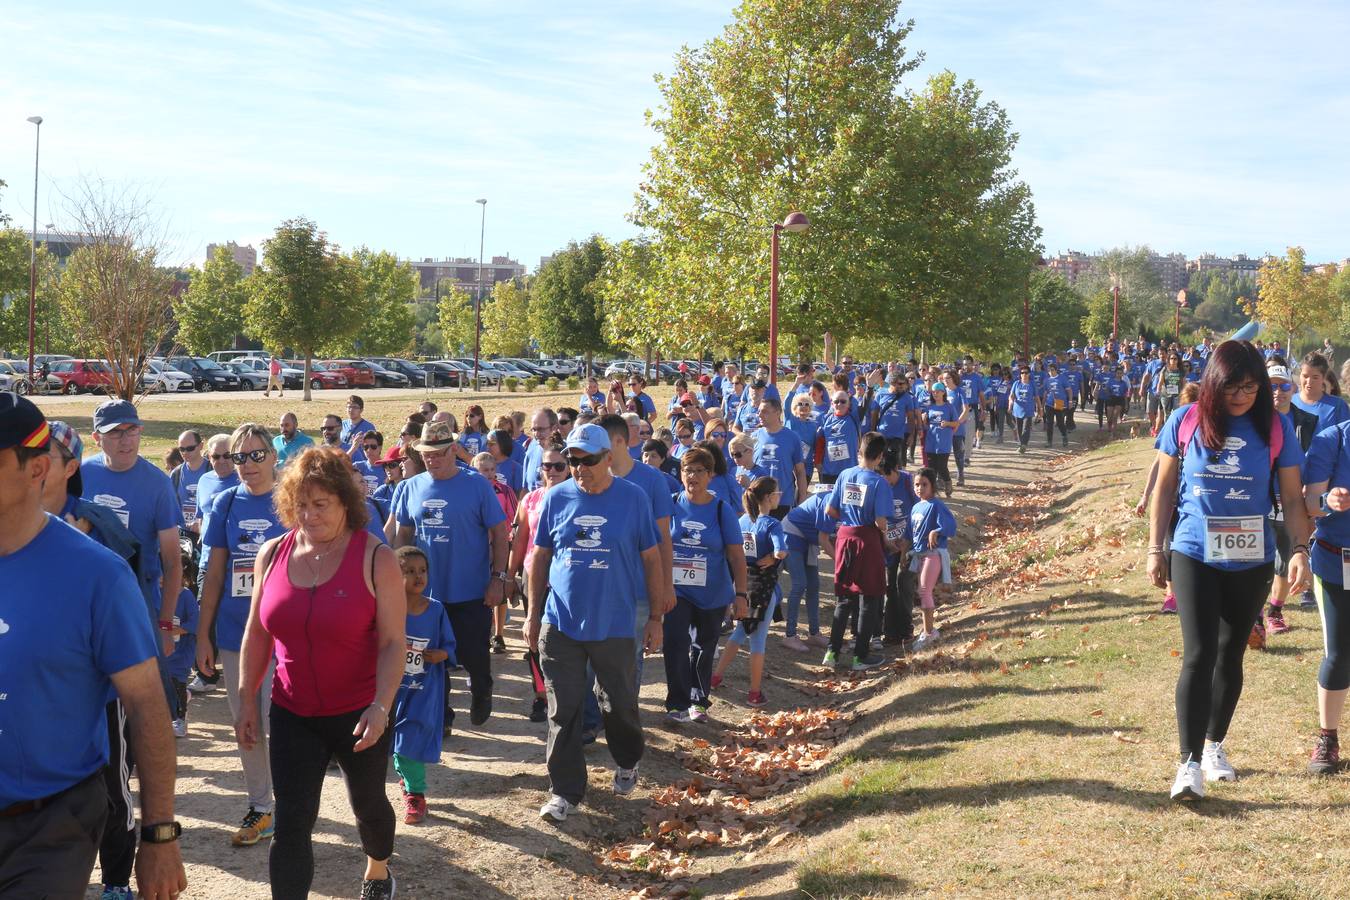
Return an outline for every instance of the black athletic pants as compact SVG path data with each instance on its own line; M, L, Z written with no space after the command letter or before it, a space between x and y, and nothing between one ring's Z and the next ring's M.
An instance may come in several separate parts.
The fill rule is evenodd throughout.
M491 657L489 645L493 622L493 610L483 604L481 598L470 601L444 604L446 609L456 641L456 659L469 676L471 696L473 700L490 699L492 695ZM456 716L450 701L449 667L446 671L446 700L444 722L449 727Z
M870 655L870 644L872 636L876 634L882 598L865 596L847 592L837 593L830 638L830 647L838 656L842 651L846 632L853 617L857 615L857 623L853 654L857 659L863 659Z
M269 752L276 804L274 836L269 853L269 872L273 900L308 897L313 875L312 834L319 814L322 789L330 760L335 758L344 778L364 853L375 860L386 860L392 855L395 827L394 813L385 791L394 728L388 727L374 745L360 752L352 751L357 739L352 733L364 710L332 716L301 717L274 702L270 710Z
M1248 639L1273 582L1273 562L1237 571L1221 570L1175 551L1170 554L1171 575L1183 637L1184 652L1181 671L1175 692L1181 759L1201 760L1205 737L1219 743L1225 738L1243 686L1243 659Z
M926 465L934 469L942 484L933 486L937 489L950 489L952 481L949 465L950 453L942 453L928 452Z
M137 846L137 835L135 813L129 785L129 777L134 761L129 743L125 712L118 699L106 704L106 720L110 750L109 763L103 768L103 777L108 799L108 815L99 846L98 854L102 883L107 886L129 887Z
M882 626L883 642L890 644L911 640L914 636L913 609L917 586L917 575L901 567L904 555L896 555L887 565L887 589L884 608Z
M1045 428L1047 445L1052 444L1054 431L1057 427L1063 440L1067 442L1067 417L1068 413L1064 410L1047 409L1045 416Z

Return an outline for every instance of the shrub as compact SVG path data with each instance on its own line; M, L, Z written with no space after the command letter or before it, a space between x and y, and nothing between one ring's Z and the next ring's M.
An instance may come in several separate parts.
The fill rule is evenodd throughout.
M507 376L503 381L508 391L515 392L519 384L519 379L514 376Z
M566 381L567 387L569 391L575 391L579 389L580 379L577 375L567 376Z
M534 377L528 377L523 381L522 386L526 392L532 392L536 390L540 383L538 378Z
M560 384L558 377L550 377L546 382L546 386L549 391L558 391Z

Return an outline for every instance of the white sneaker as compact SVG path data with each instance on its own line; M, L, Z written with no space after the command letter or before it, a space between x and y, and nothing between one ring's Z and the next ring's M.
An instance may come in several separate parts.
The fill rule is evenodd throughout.
M615 795L626 796L632 793L636 786L638 777L636 766L632 768L616 767L613 784Z
M555 794L550 796L549 801L540 807L539 814L541 818L550 818L557 822L563 822L572 814L578 812L578 806Z
M1237 781L1236 772L1228 760L1222 744L1206 740L1202 753L1202 759L1200 765L1205 781Z
M810 649L806 643L796 636L791 636L783 638L783 646L788 649L799 652L804 652Z
M930 632L927 632L920 635L911 643L910 652L918 652L931 646L940 640L940 630L936 628Z
M688 711L683 709L668 710L666 714L666 722L673 724L685 724L690 722L690 717Z
M1178 766L1176 777L1172 786L1170 796L1173 801L1196 800L1203 799L1205 795L1204 775L1200 764L1191 759Z
M195 694L202 693L209 693L216 690L217 685L205 682L198 673L187 686L188 691Z
M173 732L176 738L185 738L187 734L185 719L176 719L172 721L172 726Z

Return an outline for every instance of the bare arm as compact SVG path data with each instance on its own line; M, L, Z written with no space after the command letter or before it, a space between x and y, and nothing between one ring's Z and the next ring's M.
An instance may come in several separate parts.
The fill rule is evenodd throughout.
M801 461L794 465L794 474L796 490L795 504L799 505L805 501L808 495L808 489L807 478L804 465Z
M1155 586L1164 587L1168 576L1168 562L1160 551L1167 534L1175 506L1178 478L1178 459L1159 450L1156 457L1157 474L1150 512L1147 570Z
M404 673L406 642L405 627L407 611L402 574L394 553L380 544L374 551L374 591L376 600L377 663L375 698L371 706L366 709L352 733L359 738L353 749L358 752L374 745L391 725L390 712Z
M509 560L507 570L511 575L522 573L524 560L529 548L529 540L526 511L523 505L517 508L515 533L511 543Z
M532 651L538 652L538 640L547 588L549 570L553 556L553 549L537 546L531 559L528 582L528 599L526 629L527 642Z
M392 545L395 549L413 544L414 543L415 533L413 526L398 524L394 535L395 539Z
M488 534L489 538L492 575L489 579L485 593L484 604L491 607L497 606L505 601L505 583L495 573L506 571L510 549L508 540L507 523L503 521L489 528Z
M243 750L252 749L263 732L257 697L273 655L274 640L260 623L260 600L265 576L280 539L268 541L260 550L254 564L254 586L240 652L239 691L239 712L235 720L236 737ZM199 658L202 651L199 637Z
M743 547L740 543L725 545L725 553L727 562L737 594L733 604L732 618L739 619L748 615L748 599L746 595L748 588L747 563Z
M661 590L648 593L649 598L662 598L662 607L660 611L663 616L675 607L675 595L673 577L673 542L670 531L670 517L660 517L656 521L660 541L657 549L662 570Z
M199 614L197 630L196 659L197 669L203 674L209 676L215 673L215 658L210 637L220 600L229 553L226 548L208 548L208 561L199 602Z
M660 546L655 546L641 552L641 560L643 565L648 597L653 598L667 596L674 597L673 578L671 563L663 558ZM667 609L659 613L653 606L641 639L645 650L649 652L658 652L663 642L663 629L662 618ZM668 526L665 531L666 539L666 546L670 546Z
M178 528L161 529L158 533L159 547L162 569L162 594L158 620L167 622L172 620L183 585L182 564ZM172 653L172 637L166 632L157 630L161 643L161 652L166 656Z

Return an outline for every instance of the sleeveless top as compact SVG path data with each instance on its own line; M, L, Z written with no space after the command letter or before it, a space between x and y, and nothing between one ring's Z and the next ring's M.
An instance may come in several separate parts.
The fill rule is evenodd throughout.
M295 586L288 573L297 533L293 529L283 537L264 581L260 601L260 622L275 643L276 668L271 701L297 715L311 717L337 715L363 709L375 699L377 656L376 599L366 583L363 567L367 543L373 539L365 530L353 534L334 576L310 589Z

